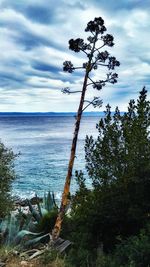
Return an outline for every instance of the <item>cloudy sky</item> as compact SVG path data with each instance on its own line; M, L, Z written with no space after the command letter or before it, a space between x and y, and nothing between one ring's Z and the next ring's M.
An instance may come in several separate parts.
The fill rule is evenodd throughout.
M61 89L65 87L69 87L73 89L80 89L83 78L83 71L78 71L71 74L63 73L62 68L63 61L70 60L78 66L86 60L82 55L68 50L68 40L72 38L82 37L86 38L87 36L84 30L88 21L100 16L105 20L105 24L107 28L107 32L114 35L115 41L115 46L109 51L120 61L121 66L115 70L119 76L118 83L114 85L107 85L99 94L103 100L103 106L100 110L104 110L105 105L109 102L113 110L117 104L122 111L126 110L129 99L136 98L141 88L145 85L150 93L150 0L63 0L0 0L0 111L45 112L50 111L61 112L76 111L79 99L79 95L65 95L61 93ZM89 88L87 97L90 99L97 94L94 90ZM100 80L104 70L99 69L97 75Z

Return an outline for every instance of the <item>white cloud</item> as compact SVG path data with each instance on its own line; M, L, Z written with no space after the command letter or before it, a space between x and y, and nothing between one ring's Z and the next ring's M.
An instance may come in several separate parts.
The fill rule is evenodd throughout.
M80 89L83 79L80 72L68 74L61 71L63 61L70 59L75 66L80 66L85 61L85 57L81 54L73 53L68 50L68 41L70 38L85 37L88 35L84 31L87 22L97 16L103 16L108 32L113 34L115 38L115 46L110 50L112 55L115 55L121 63L121 67L115 70L119 75L118 85L106 86L100 93L105 103L109 102L114 107L119 104L122 110L126 108L129 99L135 97L143 85L149 85L150 61L150 55L149 48L150 38L148 34L150 25L149 16L149 10L143 5L137 6L138 1L123 1L121 7L118 2L115 5L116 9L115 14L112 0L108 8L105 7L109 4L102 0L101 5L94 1L75 1L60 0L58 6L51 3L48 7L46 1L29 1L13 2L8 1L1 1L0 22L0 49L2 52L0 58L0 72L1 80L0 93L1 103L0 107L1 111L53 111L75 111L77 107L79 96L75 95L71 96L65 96L60 93L61 88L69 86L74 89ZM46 7L54 16L52 21L48 23L42 23L37 18L37 21L33 20L31 15L27 13L27 7L31 6L36 8L36 2L38 6ZM101 79L105 72L101 68L99 72L95 72L95 79ZM91 90L87 95L91 98L97 92Z

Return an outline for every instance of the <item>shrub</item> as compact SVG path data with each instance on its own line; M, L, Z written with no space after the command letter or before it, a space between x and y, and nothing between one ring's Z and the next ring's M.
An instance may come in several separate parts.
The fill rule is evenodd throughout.
M149 229L141 230L141 231L139 235L130 237L126 240L122 241L120 245L117 246L113 254L112 255L108 255L102 254L103 255L98 255L97 260L96 267L124 267L149 267L150 265L150 227L147 228Z
M15 177L14 166L14 160L16 156L11 149L6 148L2 142L0 142L0 218L2 218L11 210L12 206L12 202L11 193L10 195L12 183L14 180L16 176Z

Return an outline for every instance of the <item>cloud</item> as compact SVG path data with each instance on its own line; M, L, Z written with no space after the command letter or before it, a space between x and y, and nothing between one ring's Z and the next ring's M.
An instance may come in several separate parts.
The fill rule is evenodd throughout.
M45 7L41 5L40 7L40 5L36 6L34 5L30 5L25 8L24 13L28 18L36 22L43 23L41 24L46 24L53 23L54 16L54 12L46 7L45 5Z
M61 69L57 67L50 64L44 63L39 61L35 61L33 62L32 63L32 67L37 70L44 71L53 72L57 72Z
M47 4L47 0L30 0L14 1L6 0L0 2L0 51L2 51L0 58L0 96L1 100L0 111L49 111L49 109L56 111L75 111L78 105L79 96L75 95L71 96L62 95L61 88L68 87L79 90L81 87L83 79L83 75L82 71L77 71L72 74L64 73L62 70L63 61L68 60L72 61L75 66L81 66L86 60L85 56L80 54L74 53L68 50L68 40L71 38L83 37L87 38L87 34L84 31L87 22L97 16L103 16L108 32L115 36L115 46L109 50L112 55L116 56L122 65L116 71L119 75L119 79L117 85L109 85L101 91L97 92L89 88L87 96L92 99L93 94L100 94L104 101L104 105L108 102L114 107L119 104L121 110L125 109L130 98L136 97L138 93L145 84L149 88L150 81L149 77L150 69L150 55L149 48L150 38L148 34L150 26L149 15L150 8L148 4L150 1L130 0L115 1L113 0L105 1L59 0L56 6L56 1L52 0ZM107 74L107 69L100 69L92 75L94 79L99 79Z

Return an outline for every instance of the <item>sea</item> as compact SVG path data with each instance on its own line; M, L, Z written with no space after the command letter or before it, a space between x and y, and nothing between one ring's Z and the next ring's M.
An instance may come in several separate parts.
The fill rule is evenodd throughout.
M15 169L16 177L12 187L12 194L24 198L31 198L36 194L39 196L43 196L46 192L50 191L54 192L56 199L60 199L62 194L67 170L70 153L71 143L73 135L75 121L75 117L73 115L67 116L36 115L29 114L31 115L0 115L0 139L5 145L7 147L12 149L14 153L19 154L15 160ZM83 170L87 177L86 182L87 186L91 187L91 182L87 175L85 168L85 155L84 148L86 135L92 135L95 139L97 135L96 125L100 119L100 116L84 116L82 119L81 124L77 148L74 168L71 186L71 193L75 193L77 186L74 175L75 170Z

